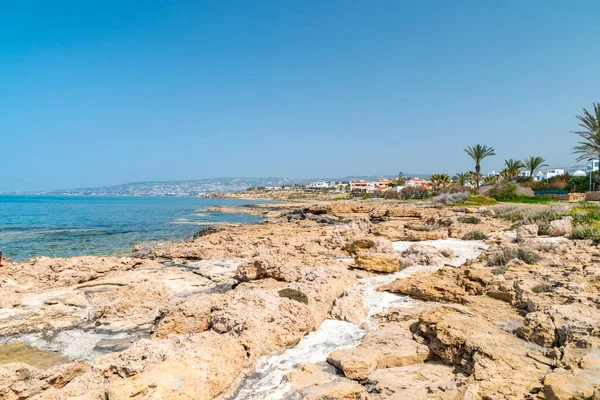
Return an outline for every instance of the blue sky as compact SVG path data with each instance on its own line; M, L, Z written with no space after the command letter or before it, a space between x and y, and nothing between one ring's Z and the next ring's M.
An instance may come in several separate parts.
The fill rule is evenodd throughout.
M0 190L29 190L99 186L136 181L194 179L225 176L339 177L354 174L394 174L401 170L414 173L459 172L474 168L462 149L478 142L495 147L498 156L483 162L483 172L500 169L505 158L541 155L553 166L574 165L571 149L575 142L576 114L600 100L600 51L600 2L544 0L512 1L294 1L106 1L7 2L0 13Z

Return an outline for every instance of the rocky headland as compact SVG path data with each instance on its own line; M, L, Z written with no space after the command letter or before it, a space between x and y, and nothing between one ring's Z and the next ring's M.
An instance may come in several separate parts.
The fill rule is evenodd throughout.
M208 227L186 241L137 248L127 257L36 258L21 262L9 261L0 271L0 399L470 399L600 399L600 248L590 240L571 240L572 219L566 215L572 205L465 207L381 201L300 201L289 203L218 209L224 212L246 212L264 215L260 225L224 225Z

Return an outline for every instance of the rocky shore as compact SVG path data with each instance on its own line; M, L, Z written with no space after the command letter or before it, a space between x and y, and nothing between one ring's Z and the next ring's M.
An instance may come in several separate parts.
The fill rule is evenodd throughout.
M600 399L600 248L588 240L571 240L572 220L548 206L449 207L430 204L374 201L299 201L292 203L218 209L223 212L250 212L265 217L261 225L221 225L207 228L186 241L136 249L125 257L76 257L63 260L41 257L21 262L10 261L0 272L0 399L463 399ZM543 215L538 224L514 215Z

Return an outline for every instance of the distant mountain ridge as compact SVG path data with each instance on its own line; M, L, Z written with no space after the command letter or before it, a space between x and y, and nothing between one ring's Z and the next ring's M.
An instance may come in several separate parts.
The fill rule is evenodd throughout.
M208 193L244 191L249 187L266 186L277 186L310 183L316 181L345 181L357 179L374 180L389 178L394 178L398 175L382 175L360 176L356 175L342 178L301 178L297 179L277 177L264 177L254 178L236 177L216 178L181 181L160 181L136 182L103 187L56 190L33 192L20 192L28 194L67 195L96 195L137 196L195 196ZM407 174L407 176L426 178L430 175L418 174Z

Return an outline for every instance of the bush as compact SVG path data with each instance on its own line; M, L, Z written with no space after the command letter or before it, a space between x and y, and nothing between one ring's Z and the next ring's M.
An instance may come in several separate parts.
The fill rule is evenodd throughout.
M489 190L488 195L498 201L505 201L508 199L516 198L517 194L517 188L516 184L512 183L504 183L496 185Z
M527 264L531 265L536 263L542 259L540 255L536 252L531 250L520 248L511 247L509 248L504 248L501 250L494 252L489 255L487 260L488 266L505 266L510 260L518 258Z
M531 289L534 293L538 293L537 294L551 291L551 286L546 284L540 284L535 286Z
M479 231L472 231L463 236L463 240L484 240L488 239L488 236L485 234Z
M481 221L481 219L477 217L473 216L468 216L470 217L460 217L458 218L458 222L462 223L471 224L479 224Z
M308 298L305 294L298 290L290 288L281 289L278 293L280 297L289 298L287 299L293 300L306 304L308 304Z
M457 192L455 193L447 193L441 194L432 198L431 200L438 203L445 204L454 204L465 201L469 196L469 192Z
M488 206L497 204L497 201L493 198L481 195L470 195L462 204L469 206Z
M600 244L600 231L592 226L590 225L582 225L578 226L574 226L572 232L570 236L571 239L580 240L591 239L594 244Z

